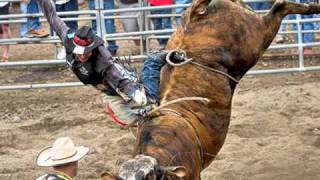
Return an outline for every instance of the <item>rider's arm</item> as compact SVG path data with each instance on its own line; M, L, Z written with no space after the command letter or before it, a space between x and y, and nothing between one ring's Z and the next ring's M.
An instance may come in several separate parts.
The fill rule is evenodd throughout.
M110 53L107 48L106 48L102 45L98 47L98 49L99 53L95 62L95 71L103 77L103 83L109 85L115 89L120 88L124 86L128 83L129 83L128 79L123 77L120 72L115 66L112 60L112 57Z
M50 25L59 37L62 42L64 42L66 38L67 32L69 29L69 27L58 17L55 9L52 4L50 0L36 0L38 4L41 8L46 18Z

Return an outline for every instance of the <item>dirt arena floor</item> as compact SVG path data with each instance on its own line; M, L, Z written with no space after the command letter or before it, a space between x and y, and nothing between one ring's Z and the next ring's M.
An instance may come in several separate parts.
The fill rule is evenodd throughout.
M236 90L233 101L232 118L228 135L225 143L216 159L202 174L202 179L207 180L314 180L320 179L320 72L315 72L287 74L248 76L242 79ZM50 170L50 168L36 167L35 160L37 153L44 147L52 144L55 139L62 136L70 136L76 144L84 145L91 148L89 155L80 164L78 179L99 179L100 174L106 171L117 172L119 165L131 157L134 140L133 133L121 129L105 116L103 104L99 92L89 86L84 87L53 89L42 89L11 91L0 91L0 179L17 180L15 179L32 180ZM39 83L76 81L74 75L64 66L49 66L27 67L0 70L0 85L24 84L30 82ZM52 59L54 54L54 45L13 45L11 60ZM266 60L259 62L255 69L265 69L279 67L292 67L297 65L297 61ZM320 65L318 57L308 61L308 65ZM121 47L125 47L128 43L124 42Z
M216 160L202 174L203 180L247 180L313 180L320 179L320 97L319 93L320 83L320 73L314 73L304 73L247 77L242 80L235 94L233 102L232 119L228 136L224 145ZM134 137L130 132L121 129L107 118L104 112L104 108L99 93L90 87L30 90L22 91L6 91L0 92L1 105L0 110L0 179L34 179L50 169L36 167L35 160L38 151L42 148L53 143L57 137L70 136L78 144L89 146L91 150L89 156L80 162L79 179L98 179L100 174L106 170L116 172L120 164L129 158L133 147ZM35 75L49 77L55 79L57 69L37 70ZM13 81L20 79L7 77ZM23 78L30 78L27 73ZM67 70L63 70L65 74L69 74ZM5 77L1 71L1 77ZM21 72L17 72L18 78Z

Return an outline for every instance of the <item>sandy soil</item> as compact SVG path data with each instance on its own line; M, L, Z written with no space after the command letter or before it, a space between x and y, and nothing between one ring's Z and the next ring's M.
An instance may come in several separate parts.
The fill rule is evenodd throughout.
M224 146L219 155L212 165L203 172L202 177L206 180L216 179L221 180L231 180L243 179L266 180L272 179L285 180L314 180L320 178L320 168L319 164L320 156L320 98L319 94L320 82L320 74L316 73L275 75L252 77L245 77L241 82L234 96L233 104L232 119L228 136ZM1 104L0 109L0 179L33 179L50 169L36 167L35 158L40 149L52 143L59 136L71 136L76 143L91 147L90 155L80 162L80 168L79 179L97 179L101 172L108 170L114 172L122 162L129 158L133 146L134 138L133 134L118 127L105 116L103 106L99 93L91 87L1 92L0 93Z
M232 119L228 136L224 145L215 161L201 174L204 180L299 180L313 180L320 179L320 97L319 93L320 83L320 72L315 72L305 73L257 76L246 76L238 86L233 101ZM38 151L47 145L51 145L57 137L70 136L78 144L89 146L91 150L89 156L80 162L80 170L78 179L98 179L101 173L105 171L116 172L120 164L131 157L134 140L133 133L121 129L106 117L99 92L90 87L79 87L77 88L47 89L16 91L0 91L0 179L34 179L51 169L36 167L35 160ZM73 74L64 66L55 67L31 67L15 69L0 69L0 85L34 82L41 83L75 81ZM44 59L52 59L54 54L53 45L14 45L12 49L12 59L17 60ZM297 65L297 61L260 61L256 69L280 67L291 67ZM320 64L318 58L314 58L307 62L309 65Z

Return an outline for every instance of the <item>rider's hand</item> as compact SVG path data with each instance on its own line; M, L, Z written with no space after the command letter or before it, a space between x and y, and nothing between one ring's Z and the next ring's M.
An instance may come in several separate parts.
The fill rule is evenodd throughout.
M131 81L128 85L121 90L120 89L120 94L125 100L129 101L130 104L134 107L139 107L143 106L147 104L147 98L144 90L142 85L138 83L132 82Z

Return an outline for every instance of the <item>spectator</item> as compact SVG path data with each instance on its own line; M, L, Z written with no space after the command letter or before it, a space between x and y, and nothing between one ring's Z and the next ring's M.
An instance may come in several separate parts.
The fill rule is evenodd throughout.
M28 17L27 23L28 31L28 37L32 38L34 37L41 38L49 36L49 34L48 30L42 27L40 22L39 17ZM28 4L27 9L27 13L29 14L40 13L39 8L36 2L36 0L24 0L25 3Z
M127 32L135 32L139 31L139 24L138 19L134 18L129 18L127 19L121 19L122 25L123 23L124 31ZM119 8L136 8L140 7L139 4L138 0L120 0L119 3ZM121 15L126 16L136 15L140 13L136 11L135 12L129 11L125 12L121 12ZM136 46L140 46L140 40L134 40L134 42Z
M107 33L110 34L115 33L116 31L114 21L113 19L105 19L105 28ZM117 43L113 40L108 40L108 49L112 55L115 55L117 53L118 47L116 44ZM103 0L103 7L105 10L109 10L114 9L114 0ZM95 10L95 0L89 0L89 9L91 10ZM95 32L97 31L96 26L96 22L94 19L92 22L92 28ZM112 14L105 14L108 15L114 15Z
M78 11L79 9L78 5L78 1L76 0L56 0L55 2L56 10L57 12L74 11ZM58 50L57 59L59 59L61 60L66 58L66 55L65 48L60 45L60 49ZM77 28L78 30L78 22L76 21L67 21L65 22L69 28L75 31ZM76 15L70 15L66 16L60 16L61 18L72 17L79 17Z
M56 11L58 12L73 11L78 11L79 9L78 5L78 1L76 0L55 0ZM77 21L67 21L65 22L70 29L74 30L78 29L78 25ZM60 16L61 18L65 18L70 17L68 18L75 17L79 17L76 15L68 15L66 16Z
M10 29L9 24L0 24L2 35L3 39L7 39L11 38L11 33ZM10 4L7 2L0 2L0 15L8 15L9 13L9 8ZM0 61L5 62L9 60L9 44L6 44L4 49L3 54Z
M169 17L166 17L162 18L153 18L152 20L154 25L154 29L156 30L165 29L172 29L171 19ZM148 2L151 6L155 6L172 5L174 1L170 0L148 0ZM151 11L151 14L171 14L172 10L170 9L164 9L162 10L155 10ZM168 39L158 39L158 41L161 47L163 48L167 45Z
M79 146L75 146L70 137L61 137L54 142L52 146L44 148L38 155L36 161L38 166L53 167L54 172L46 174L36 179L39 180L72 180L77 175L78 171L78 161L87 155L89 151L89 147Z
M28 27L27 22L23 22L22 24L21 22L20 29L20 37L27 37L28 31ZM20 1L20 9L21 13L26 14L27 14L27 10L28 4L22 1L21 3ZM27 20L27 18L22 18L25 20Z
M314 33L303 33L302 35L303 43L309 43L314 42ZM302 24L302 30L315 30L315 24L312 22L306 22ZM303 54L313 54L313 51L311 47L306 47L303 52L305 53ZM314 15L312 14L308 14L310 15L301 15L301 18L304 19L314 18ZM314 0L300 0L301 3L318 3Z
M191 4L192 2L192 0L175 0L175 2L177 5L186 4ZM176 14L182 14L184 12L186 8L176 8ZM181 22L180 23L181 19L180 17L176 17L176 22L177 26L179 26Z

